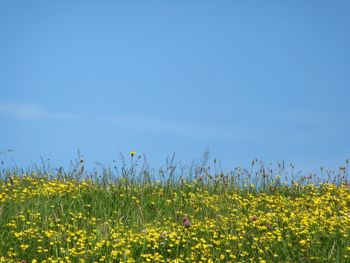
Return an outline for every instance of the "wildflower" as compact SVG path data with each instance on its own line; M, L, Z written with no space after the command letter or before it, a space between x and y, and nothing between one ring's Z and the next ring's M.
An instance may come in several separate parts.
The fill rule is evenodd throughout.
M163 231L160 235L161 238L165 238L167 236L167 232L165 231Z
M131 151L130 154L132 158L136 153L135 151Z
M257 219L256 215L255 217L254 215L251 219L251 221L256 221Z
M119 254L118 251L114 250L111 252L112 259L113 257L114 259L117 258L118 254Z
M298 242L302 245L305 245L306 244L306 240L301 240Z
M191 223L188 217L189 216L185 214L183 218L183 226L187 228L191 225Z
M28 244L21 244L20 247L24 252L29 246Z

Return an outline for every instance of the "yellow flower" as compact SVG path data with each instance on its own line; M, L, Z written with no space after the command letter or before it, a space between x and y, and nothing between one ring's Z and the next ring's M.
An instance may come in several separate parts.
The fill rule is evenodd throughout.
M135 151L131 151L130 154L132 158L136 153Z
M117 258L118 254L119 254L118 251L114 250L111 252L112 259L113 257L114 259Z
M306 240L301 240L298 242L302 245L305 245L306 244Z
M21 244L20 247L23 251L27 249L29 246L28 244Z

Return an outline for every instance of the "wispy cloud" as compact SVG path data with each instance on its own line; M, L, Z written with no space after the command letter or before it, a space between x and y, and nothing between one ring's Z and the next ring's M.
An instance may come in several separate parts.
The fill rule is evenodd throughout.
M72 119L77 117L76 115L68 113L55 112L51 112L44 109L44 108L37 104L29 103L14 103L0 102L0 114L23 119Z
M93 125L109 126L127 130L138 131L145 133L164 135L169 135L193 138L194 139L211 139L228 141L235 140L241 140L252 136L247 129L246 131L241 127L228 127L208 125L199 124L194 122L187 122L172 120L165 120L153 118L146 118L143 116L127 116L123 115L119 116L98 114L93 116L89 115L48 111L42 106L37 104L29 103L0 102L0 115L5 115L20 119L45 120L72 120L79 121Z
M169 136L184 137L192 139L221 141L230 143L235 142L260 142L266 140L266 138L273 138L273 143L278 143L303 142L317 139L319 137L323 139L324 135L316 133L315 128L319 128L322 122L315 120L314 116L309 117L297 118L302 114L290 114L281 120L270 120L270 125L260 125L261 121L257 123L248 123L245 121L239 121L217 125L209 123L201 123L194 121L185 121L170 119L159 119L155 116L125 115L100 114L92 115L61 112L55 112L47 110L41 105L30 103L10 103L0 102L0 115L6 115L17 119L42 120L52 120L67 121L71 120L75 121L78 125L82 123L96 127L107 127L127 131L131 131L143 133ZM303 121L304 125L295 125L297 121L299 123ZM275 122L281 124L275 125ZM294 126L299 128L293 128Z
M209 125L205 125L196 123L171 120L164 120L153 118L148 118L137 116L118 116L97 114L93 116L89 115L57 112L53 112L46 110L41 105L30 103L8 103L0 102L0 115L7 115L17 119L46 120L73 120L91 124L95 126L107 126L125 130L138 131L144 133L162 135L186 137L194 139L219 140L227 141L238 140L243 140L249 136L249 131L236 127L235 129L224 127ZM250 138L253 136L250 133Z

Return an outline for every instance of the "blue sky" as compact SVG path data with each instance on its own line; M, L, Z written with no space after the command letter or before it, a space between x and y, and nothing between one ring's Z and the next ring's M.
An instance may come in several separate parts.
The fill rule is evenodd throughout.
M152 167L158 168L175 151L177 161L187 163L200 158L206 149L210 149L211 157L219 159L226 170L238 165L247 166L254 157L266 162L291 161L303 172L318 171L320 166L338 168L350 155L350 31L350 1L344 1L8 1L0 1L0 150L12 149L12 153L3 153L0 157L9 166L16 164L24 167L40 161L40 157L50 158L55 166L66 165L76 156L79 148L89 166L98 161L107 165L118 158L119 151L127 155L129 151L145 154Z

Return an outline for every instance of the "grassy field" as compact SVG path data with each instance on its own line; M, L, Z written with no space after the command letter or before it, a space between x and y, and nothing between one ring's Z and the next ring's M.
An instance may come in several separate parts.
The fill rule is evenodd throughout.
M215 160L211 167L206 164L182 170L171 162L156 173L151 171L147 165L138 166L139 159L132 155L120 169L103 168L90 174L84 170L84 161L79 162L69 171L42 168L26 173L18 169L2 170L0 182L0 262L350 262L350 196L347 167L348 163L336 173L330 173L321 180L314 175L295 178L293 172L286 174L286 168L280 164L273 170L253 162L250 170L235 168L232 172L222 173L218 168Z

